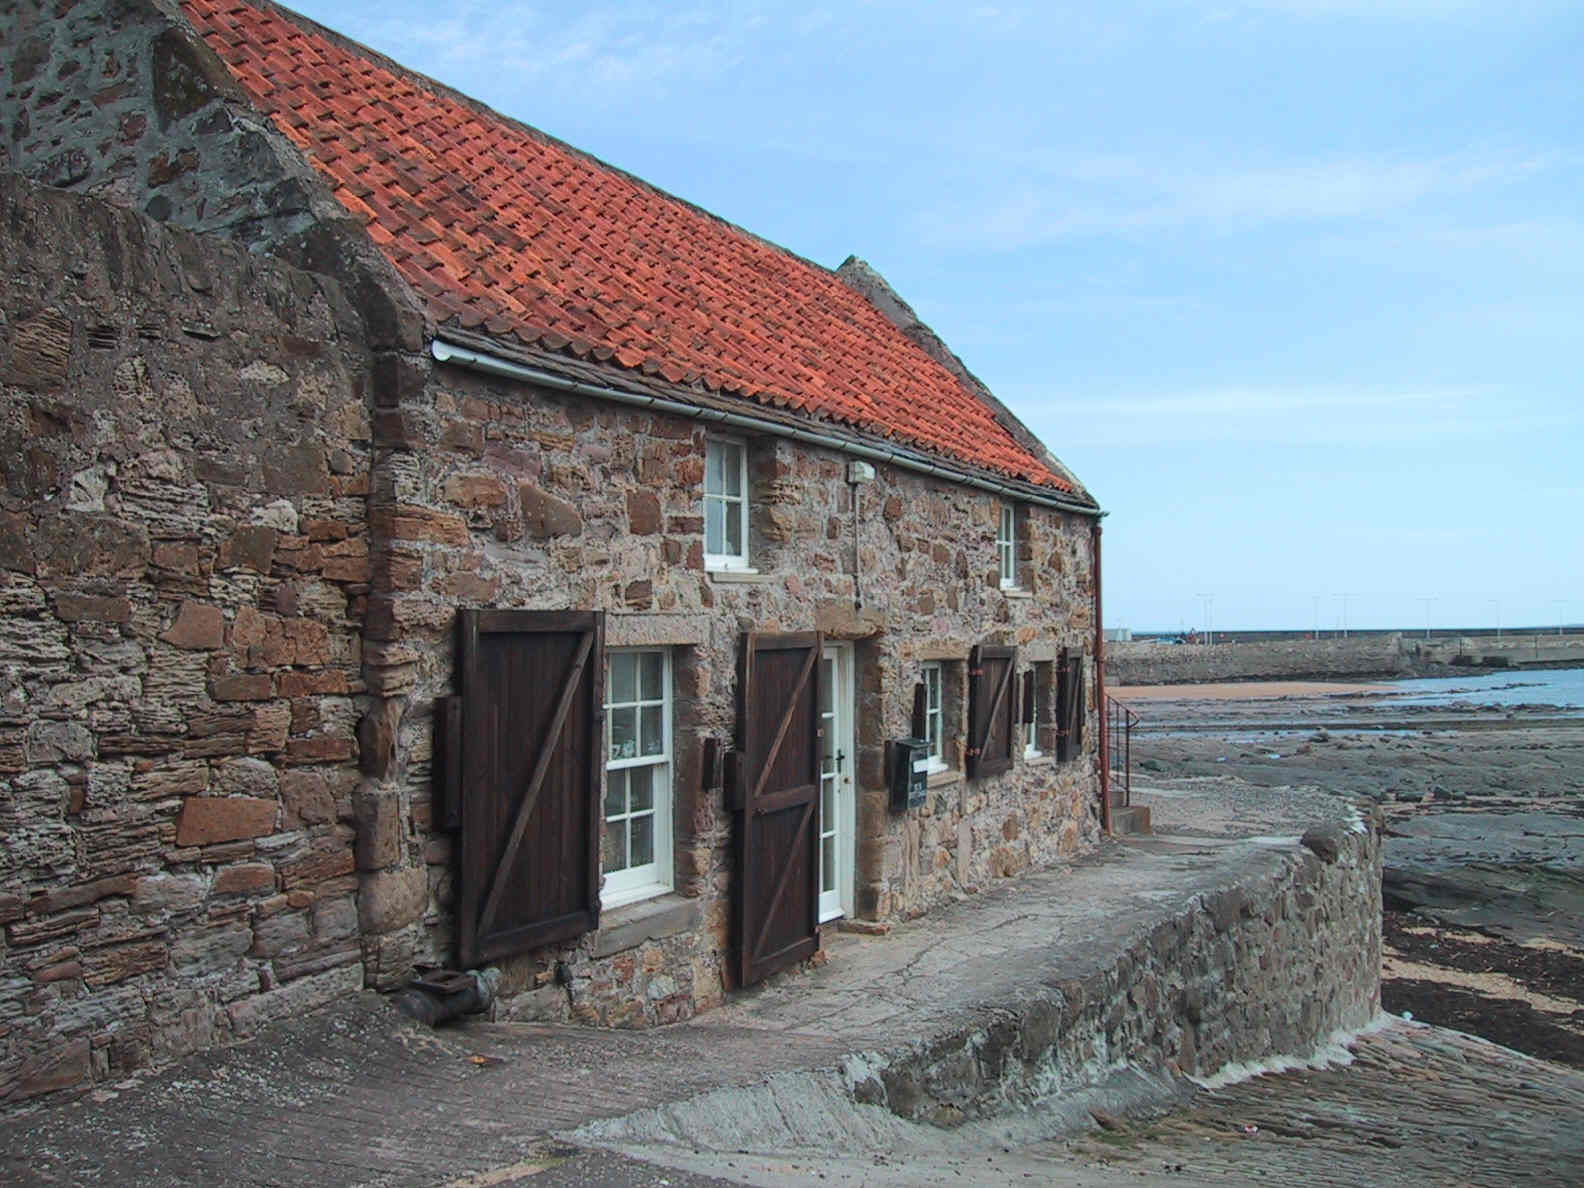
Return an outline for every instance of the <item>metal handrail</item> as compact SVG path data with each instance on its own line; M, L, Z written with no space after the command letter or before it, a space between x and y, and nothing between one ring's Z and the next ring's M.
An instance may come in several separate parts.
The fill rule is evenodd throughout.
M1125 704L1107 695L1109 768L1111 773L1110 788L1111 802L1114 807L1128 807L1131 802L1131 734L1133 727L1139 723L1141 717Z

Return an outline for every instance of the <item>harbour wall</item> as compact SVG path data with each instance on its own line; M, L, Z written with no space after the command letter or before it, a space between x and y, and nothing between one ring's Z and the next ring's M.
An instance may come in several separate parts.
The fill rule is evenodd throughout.
M1584 665L1584 636L1539 633L1423 638L1399 632L1317 640L1299 638L1205 644L1172 644L1156 641L1111 642L1106 645L1105 672L1108 685L1176 684L1253 679L1349 678L1408 676L1425 667L1450 665L1483 668Z

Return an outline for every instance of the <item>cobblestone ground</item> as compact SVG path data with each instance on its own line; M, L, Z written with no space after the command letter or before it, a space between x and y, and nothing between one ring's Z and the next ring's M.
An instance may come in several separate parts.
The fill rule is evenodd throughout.
M1066 1164L1076 1158L1110 1170L1168 1174L1211 1183L1257 1182L1299 1185L1578 1185L1584 1175L1584 1075L1449 1030L1399 1023L1359 1039L1351 1066L1261 1076L1205 1094L1193 1107L1151 1123L1125 1125L1081 1140L1041 1146L1040 1154Z

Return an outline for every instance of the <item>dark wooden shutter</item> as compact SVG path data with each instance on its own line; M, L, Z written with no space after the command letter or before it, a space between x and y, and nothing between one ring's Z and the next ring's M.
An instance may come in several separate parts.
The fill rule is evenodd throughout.
M596 612L467 611L459 613L462 720L458 924L459 960L465 969L597 928L603 728L603 614Z
M813 954L819 946L816 848L818 840L819 761L818 664L823 642L818 633L776 635L749 633L743 638L739 687L739 728L736 933L740 983L746 986Z
M1086 698L1084 674L1084 657L1080 654L1072 657L1069 677L1071 684L1071 693L1069 701L1071 709L1071 718L1069 727L1070 749L1070 758L1079 758L1082 753L1086 715Z
M1011 768L1015 712L1014 674L1017 648L997 645L979 645L972 649L969 664L969 736L966 757L966 773L969 778L980 778L1005 772Z
M1082 750L1085 707L1083 660L1081 655L1071 655L1064 649L1061 654L1057 676L1058 705L1057 710L1057 757L1059 762L1066 762L1079 756Z

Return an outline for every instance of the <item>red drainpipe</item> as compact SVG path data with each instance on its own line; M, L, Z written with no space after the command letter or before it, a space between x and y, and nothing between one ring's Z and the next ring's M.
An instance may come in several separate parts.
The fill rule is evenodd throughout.
M1105 659L1102 611L1101 552L1101 523L1098 517L1092 522L1092 554L1094 601L1094 657L1096 693L1098 756L1102 828L1108 836L1112 829L1109 789L1109 760L1108 719L1105 688Z

